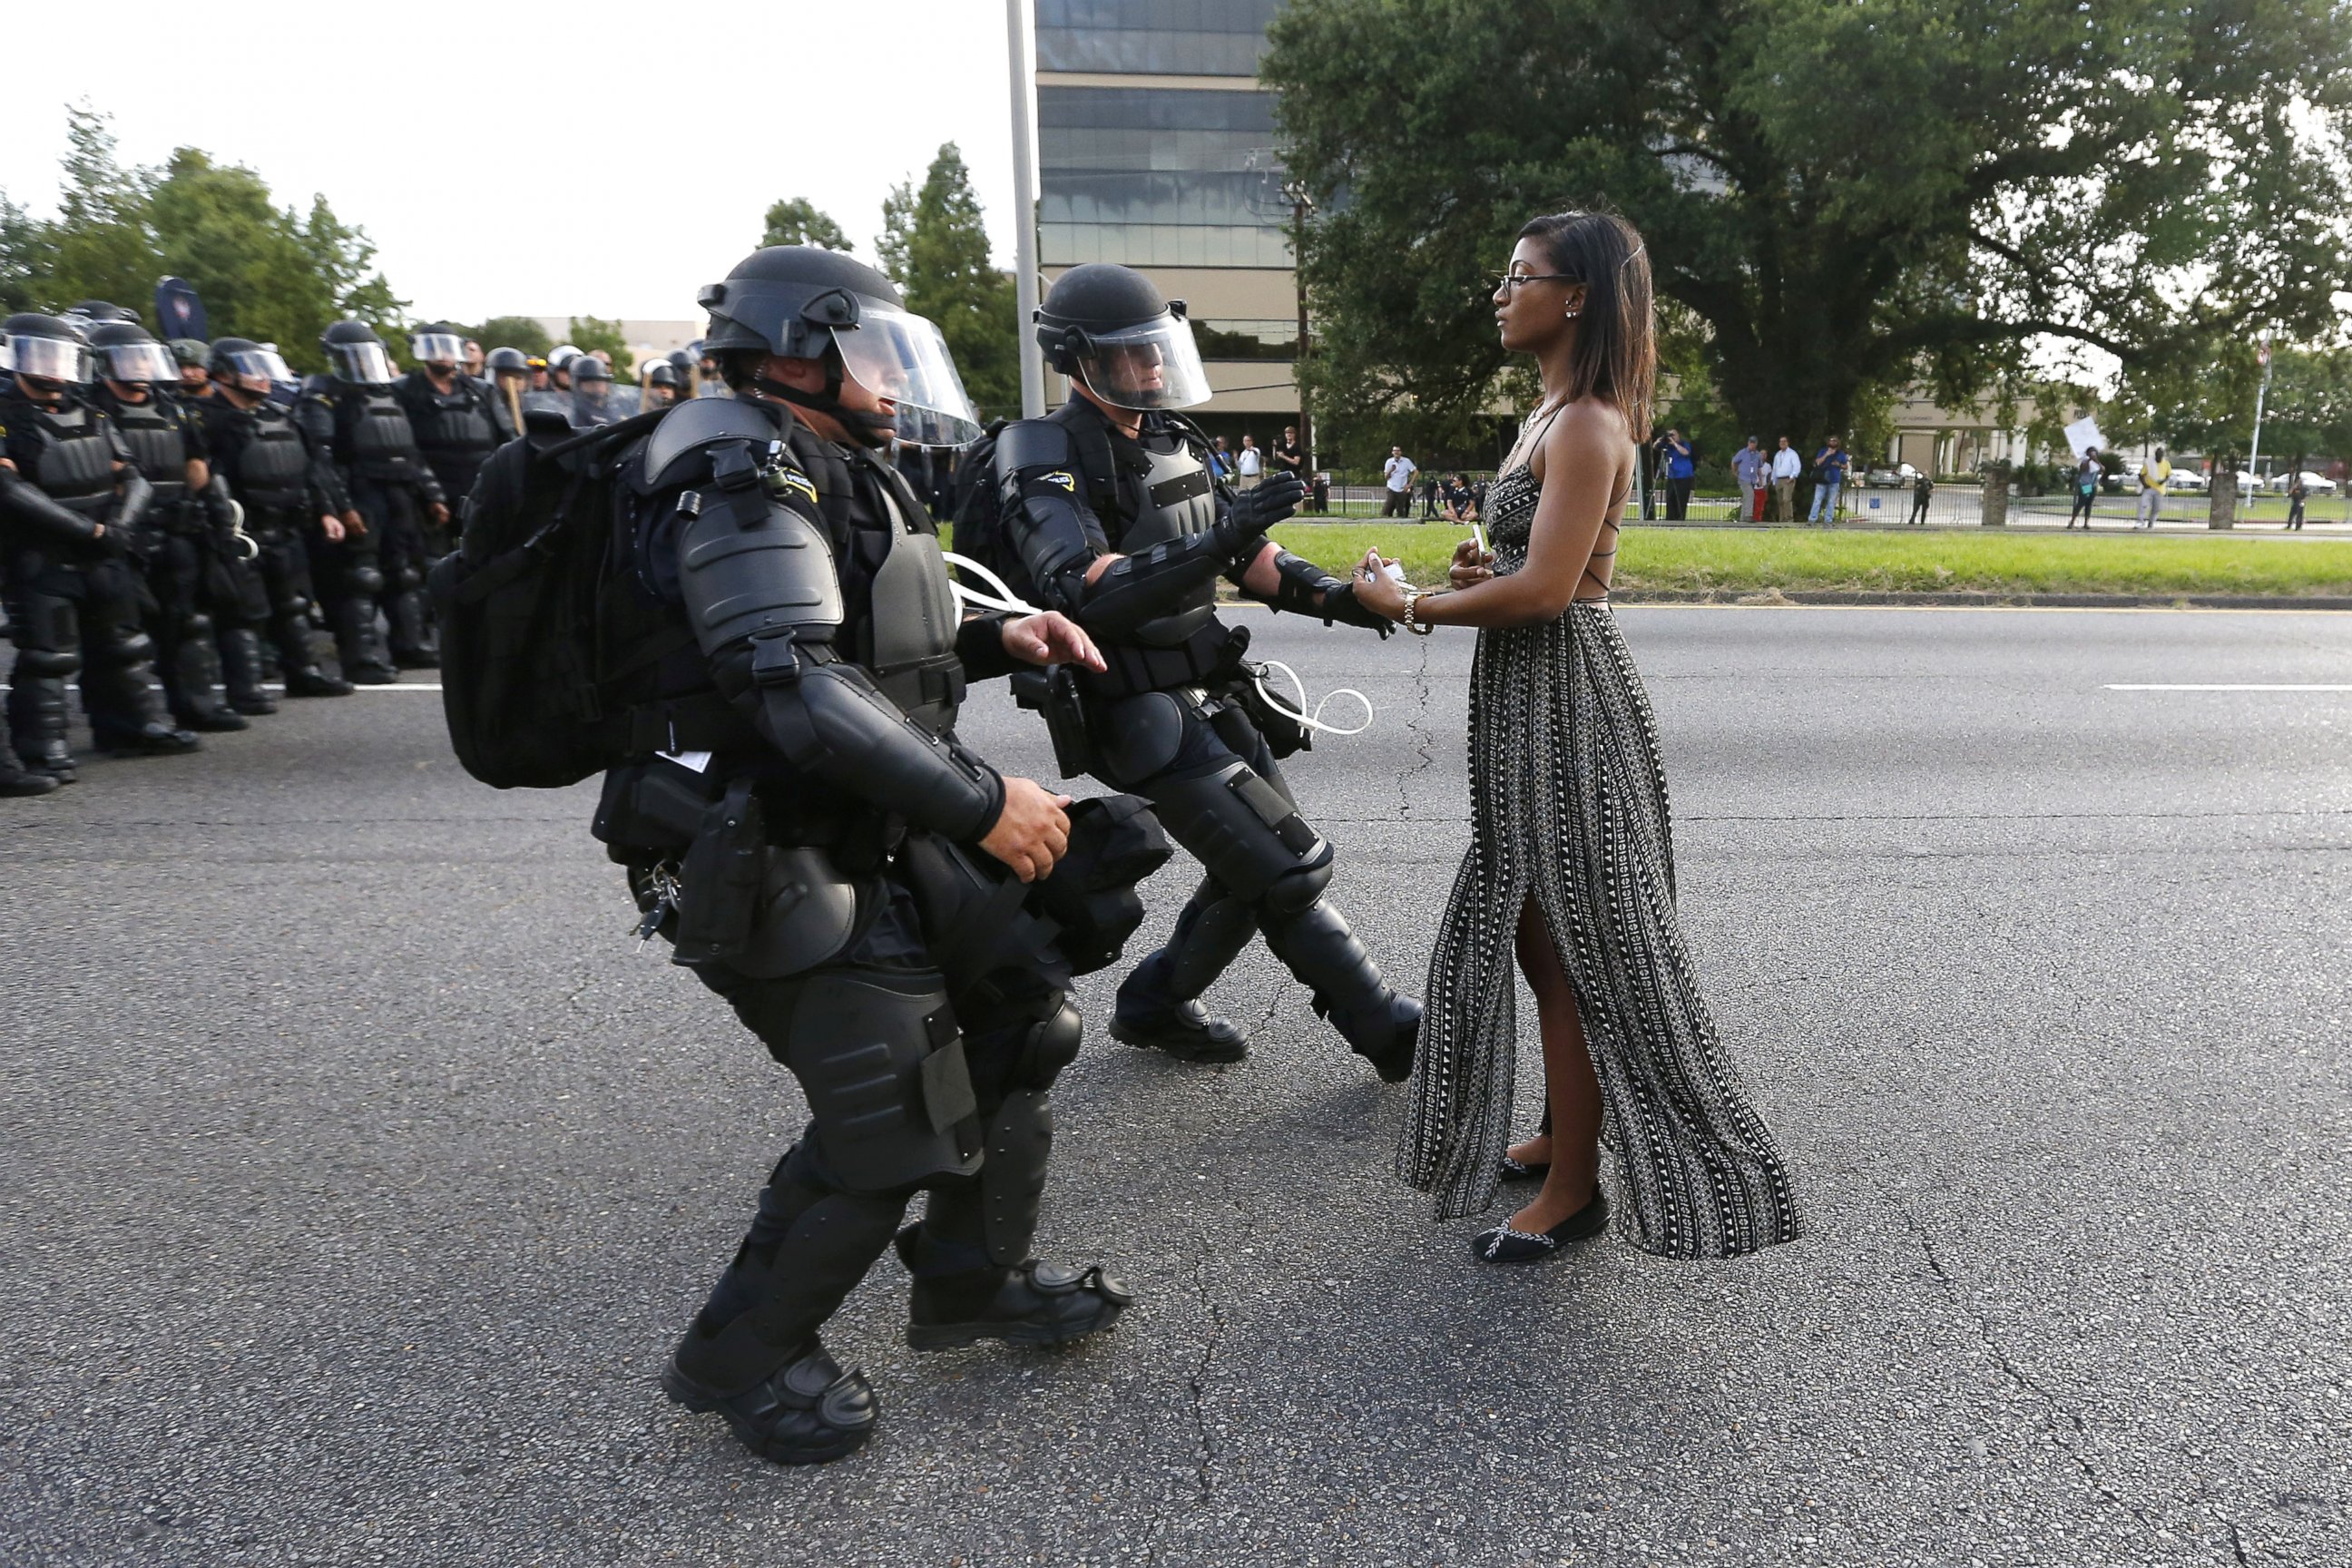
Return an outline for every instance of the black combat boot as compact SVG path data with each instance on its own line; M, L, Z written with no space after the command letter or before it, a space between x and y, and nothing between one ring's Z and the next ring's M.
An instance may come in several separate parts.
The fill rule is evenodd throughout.
M743 1445L771 1462L793 1465L826 1463L845 1457L867 1442L878 1419L878 1404L862 1371L843 1372L819 1342L812 1339L781 1366L744 1386L729 1389L701 1380L697 1363L706 1358L700 1347L718 1336L703 1336L698 1327L680 1344L662 1375L662 1386L670 1399L693 1412L720 1414Z
M1140 1047L1158 1049L1181 1060L1223 1064L1242 1061L1248 1054L1247 1035L1230 1021L1211 1016L1197 999L1174 997L1168 990L1169 960L1165 949L1149 955L1120 984L1109 1032L1113 1038Z
M1054 1346L1108 1330L1134 1299L1122 1281L1097 1265L1082 1269L1031 1259L1011 1268L991 1265L955 1272L926 1272L938 1259L929 1256L921 1226L908 1226L898 1234L895 1247L913 1276L908 1342L917 1352L952 1348L988 1339L1025 1346Z
M240 715L257 716L276 713L278 706L264 689L262 646L257 631L241 627L221 632L218 640L221 667L228 708Z

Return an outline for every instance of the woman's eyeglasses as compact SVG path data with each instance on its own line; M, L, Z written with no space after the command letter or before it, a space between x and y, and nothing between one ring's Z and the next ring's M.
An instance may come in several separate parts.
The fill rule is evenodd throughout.
M1569 281L1581 281L1571 275L1506 272L1487 274L1488 293L1501 291L1507 285L1513 288L1528 283L1549 280Z

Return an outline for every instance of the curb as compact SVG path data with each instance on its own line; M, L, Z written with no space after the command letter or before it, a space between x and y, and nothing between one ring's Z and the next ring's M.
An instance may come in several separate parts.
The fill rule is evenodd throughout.
M1901 592L1784 590L1646 591L1629 589L1612 594L1620 604L1676 604L1760 606L1798 605L2102 608L2168 608L2239 610L2352 611L2352 596L2305 596L2192 594L2007 594L1962 590Z

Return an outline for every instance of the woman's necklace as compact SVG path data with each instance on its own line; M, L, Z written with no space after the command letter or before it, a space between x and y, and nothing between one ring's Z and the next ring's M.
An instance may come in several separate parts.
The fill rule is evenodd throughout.
M1514 466L1523 462L1522 449L1528 433L1540 427L1543 422L1564 407L1569 399L1563 397L1559 404L1548 410L1539 403L1537 409L1523 421L1522 427L1513 447L1510 459L1506 463L1503 471L1507 472Z

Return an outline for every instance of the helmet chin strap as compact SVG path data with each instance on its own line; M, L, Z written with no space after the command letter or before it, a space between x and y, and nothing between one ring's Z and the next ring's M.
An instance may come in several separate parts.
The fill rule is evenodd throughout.
M879 412L845 407L839 395L843 383L842 371L828 359L826 390L821 396L764 375L754 377L751 384L760 391L786 403L829 416L859 445L874 450L887 447L896 436L896 418Z

